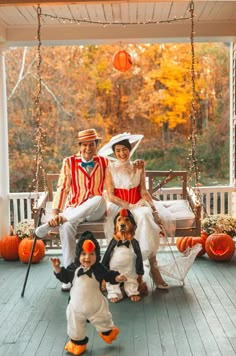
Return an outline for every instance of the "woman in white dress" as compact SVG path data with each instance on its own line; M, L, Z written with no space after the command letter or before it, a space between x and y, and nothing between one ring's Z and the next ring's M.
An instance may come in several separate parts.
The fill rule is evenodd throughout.
M129 139L122 139L128 134L122 134L111 139L110 143L116 159L114 162L110 162L106 171L105 184L107 191L107 197L110 203L108 205L108 215L106 231L111 231L113 219L121 207L122 208L129 209L132 213L135 219L137 226L135 237L139 242L143 260L148 259L150 264L150 274L156 287L162 289L168 288L168 284L163 279L159 271L157 264L156 255L160 241L160 236L163 236L162 223L157 210L151 197L146 188L145 181L145 174L144 167L138 170L135 165L130 160L130 155L132 150L132 146ZM101 155L103 150L100 151Z

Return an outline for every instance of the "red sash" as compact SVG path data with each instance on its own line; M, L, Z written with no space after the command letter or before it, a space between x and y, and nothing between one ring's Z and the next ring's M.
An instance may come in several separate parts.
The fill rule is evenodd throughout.
M140 186L135 187L130 189L125 189L115 188L114 191L115 196L119 197L120 199L124 200L129 203L134 204L135 204L141 199L140 190Z

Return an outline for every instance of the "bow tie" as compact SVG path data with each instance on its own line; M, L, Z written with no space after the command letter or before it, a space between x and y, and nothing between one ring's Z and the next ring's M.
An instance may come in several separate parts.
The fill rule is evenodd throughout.
M91 269L84 271L85 270L81 267L78 271L77 273L77 277L79 277L86 274L87 275L91 278L92 278L92 270Z
M94 166L94 161L86 162L82 161L81 164L82 167L87 168L85 167L89 167L93 168Z
M117 247L124 246L126 246L128 249L130 245L130 241L126 241L124 242L121 240L120 239L117 243Z

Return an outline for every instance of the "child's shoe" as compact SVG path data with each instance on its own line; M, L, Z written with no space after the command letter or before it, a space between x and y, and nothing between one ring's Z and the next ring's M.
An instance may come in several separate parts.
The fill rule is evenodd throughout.
M70 353L74 355L79 355L81 354L86 350L87 344L81 345L74 344L72 341L70 341L66 344L65 349L66 350Z
M110 344L116 339L118 334L119 334L119 329L115 326L114 326L110 333L108 334L110 335L105 335L101 332L100 334L99 332L100 337L107 343Z

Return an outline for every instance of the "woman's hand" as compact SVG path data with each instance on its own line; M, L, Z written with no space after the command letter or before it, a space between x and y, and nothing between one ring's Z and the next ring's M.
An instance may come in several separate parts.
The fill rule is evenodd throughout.
M153 211L153 214L154 220L156 223L157 224L162 226L162 222L160 216L159 216L157 211L155 211L157 210Z
M134 168L137 169L143 169L145 164L144 161L145 160L139 159L138 159L134 161L133 164Z

